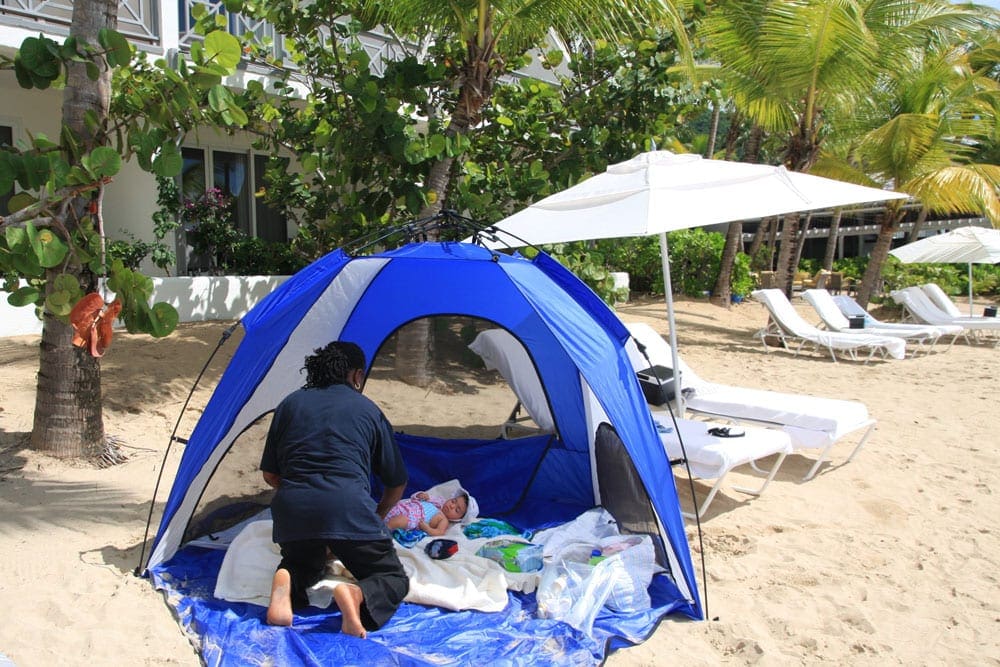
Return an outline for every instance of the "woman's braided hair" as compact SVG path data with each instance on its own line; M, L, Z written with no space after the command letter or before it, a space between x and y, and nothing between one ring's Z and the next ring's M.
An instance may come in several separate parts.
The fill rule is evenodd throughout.
M304 366L307 376L305 388L322 388L337 384L348 384L347 376L351 371L366 368L366 362L363 350L355 343L339 341L334 341L321 348L315 349L313 354L306 357Z

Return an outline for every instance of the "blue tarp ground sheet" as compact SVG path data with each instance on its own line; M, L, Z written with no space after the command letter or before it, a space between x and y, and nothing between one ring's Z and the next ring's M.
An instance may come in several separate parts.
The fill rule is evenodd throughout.
M389 665L412 666L439 665L594 665L602 662L610 650L642 642L655 628L661 618L672 611L670 600L677 600L676 588L669 578L657 575L650 589L654 607L648 611L629 615L614 614L604 608L597 617L591 638L561 622L537 618L535 595L508 592L508 605L502 612L452 611L404 602L389 623L363 640L340 634L340 612L310 608L296 614L292 628L271 627L264 623L265 607L216 599L212 595L225 552L188 546L150 572L155 586L162 591L184 630L195 639L206 665Z

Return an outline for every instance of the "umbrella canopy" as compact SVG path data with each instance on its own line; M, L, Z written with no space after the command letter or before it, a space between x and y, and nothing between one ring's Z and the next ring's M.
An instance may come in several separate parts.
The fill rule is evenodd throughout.
M674 369L678 366L666 231L860 203L908 198L907 195L789 171L785 167L705 159L695 154L677 154L667 151L654 151L641 154L627 161L609 166L606 171L565 190L547 197L500 221L487 232L488 244L494 248L659 234ZM684 410L679 377L676 394L679 412Z
M970 316L973 310L972 263L994 264L1000 262L1000 230L989 228L971 226L959 228L942 234L930 236L892 250L889 253L905 263L968 263L969 281L969 296Z
M674 230L868 202L907 198L905 194L866 187L796 172L777 166L705 159L695 154L677 154L667 151L654 151L641 154L627 161L609 166L606 171L565 190L547 197L496 223L498 243L513 246L647 235Z

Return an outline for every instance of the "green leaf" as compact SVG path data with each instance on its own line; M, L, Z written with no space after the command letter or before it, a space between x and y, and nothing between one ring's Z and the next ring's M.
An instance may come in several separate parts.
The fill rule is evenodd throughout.
M41 294L40 290L32 286L23 286L8 295L7 301L11 306L20 307L37 303Z
M23 65L32 75L36 86L39 79L53 81L58 77L61 71L60 62L52 51L57 51L58 47L52 40L42 37L28 37L22 43L18 55ZM47 47L51 44L55 48L51 50Z
M428 144L428 151L432 156L437 157L441 155L446 150L446 145L445 136L438 134L434 134L429 137Z
M81 160L82 166L92 175L94 179L98 180L115 175L120 171L122 162L119 153L113 148L106 146L99 146L92 151L89 155L84 155Z
M37 229L29 222L26 229L31 246L39 263L42 267L51 268L59 265L65 258L69 250L67 245L48 228Z
M83 293L78 280L75 276L64 273L57 276L53 279L53 289L67 292L74 296L78 292Z
M407 144L404 150L404 157L409 164L417 164L423 161L426 156L425 148L422 142L414 140L407 143Z
M231 71L239 64L242 53L239 40L235 36L223 31L214 31L206 36L204 41L205 57L207 61L215 62Z
M159 338L168 335L175 330L179 321L179 315L177 311L171 304L164 302L155 303L150 311L149 321L152 326L152 330L147 332L153 336Z
M85 68L87 76L91 81L96 81L99 79L101 74L100 69L97 64L91 61L85 62Z
M506 116L498 116L496 120L498 124L509 127L514 125L514 121L510 118Z
M12 214L38 202L37 199L29 193L25 192L21 192L12 196L8 202L8 211Z
M169 142L162 145L160 151L153 160L152 165L152 172L158 176L167 177L174 177L181 173L183 166L183 157L173 142Z
M72 306L70 294L64 291L52 291L45 300L45 306L49 311L58 317L64 317L69 315L72 310Z
M49 175L49 162L46 156L27 154L22 156L22 170L19 175L18 181L22 188L29 190L38 190L48 181Z
M220 113L227 108L232 99L232 95L225 86L220 84L212 87L208 94L208 98L209 106L215 111Z
M11 256L10 260L13 267L20 275L30 278L43 276L45 271L38 262L33 252L30 251L23 254L16 254Z
M224 5L227 11L234 13L240 13L243 8L243 4L242 0L224 0Z
M109 65L113 67L125 67L129 64L132 54L132 47L124 36L120 33L114 30L107 28L102 28L98 34L98 41L104 48L108 50L106 57Z
M5 238L8 248L13 252L22 252L27 250L30 246L25 228L15 227L7 227L5 230Z
M199 67L190 76L190 80L193 85L202 90L210 88L221 83L222 77L218 74Z

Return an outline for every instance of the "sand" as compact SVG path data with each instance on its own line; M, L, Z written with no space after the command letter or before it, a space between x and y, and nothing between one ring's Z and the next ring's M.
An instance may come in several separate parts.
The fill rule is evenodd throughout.
M764 308L750 301L727 310L698 300L677 303L678 337L684 359L708 380L863 401L880 423L855 461L843 463L854 442L835 447L830 464L813 481L801 482L813 459L811 453L790 455L765 495L754 499L725 488L702 521L702 541L690 521L688 532L701 581L701 556L707 572L709 622L663 621L647 642L611 655L608 665L713 664L1000 664L998 497L992 490L1000 457L996 412L1000 349L961 343L925 356L877 364L835 363L818 354L766 353L751 334L765 322ZM218 323L186 324L165 340L119 334L102 363L106 430L120 441L128 462L107 469L54 459L26 449L23 442L32 424L38 338L0 338L0 604L7 618L0 625L0 652L19 666L62 664L198 665L198 656L150 582L134 576L156 478L170 434L193 382L224 328ZM395 426L440 434L453 427L463 435L493 434L514 402L505 385L478 378L449 378L428 391L373 376L369 392L384 405ZM618 308L624 319L645 321L666 332L663 301L640 300ZM177 433L188 434L209 392L197 391ZM206 371L205 387L211 386L227 359L228 349ZM176 467L180 445L166 457L166 471ZM161 508L167 490L161 487L155 509ZM747 482L748 476L734 474L732 483Z

